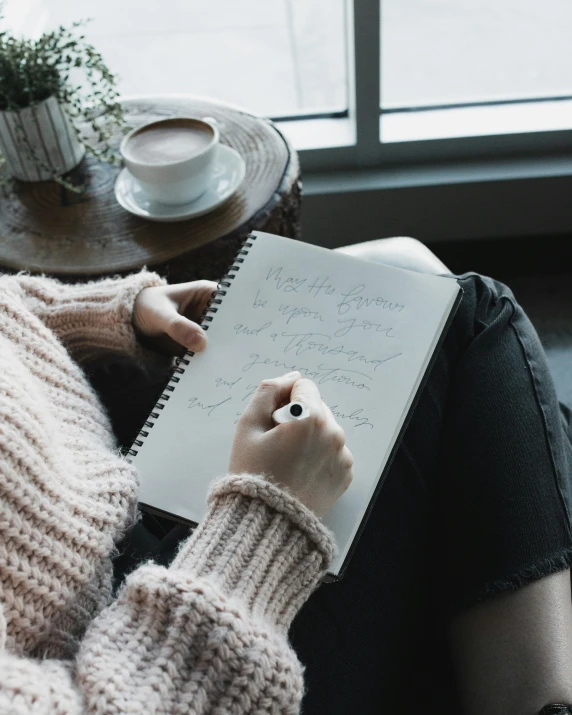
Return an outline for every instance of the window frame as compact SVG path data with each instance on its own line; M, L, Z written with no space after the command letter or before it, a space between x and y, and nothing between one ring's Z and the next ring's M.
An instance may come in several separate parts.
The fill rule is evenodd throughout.
M303 170L307 172L355 170L367 170L392 166L396 168L447 162L459 164L476 160L492 163L496 159L537 159L550 156L572 156L572 115L572 98L556 97L500 102L453 107L384 110L380 108L381 38L381 17L380 0L345 0L348 77L348 112L330 116L277 119L277 125L297 148ZM438 113L446 112L453 137L423 139L423 121ZM382 143L380 139L383 123L387 119L394 123L402 121L417 128L412 133L414 138ZM488 134L479 136L462 136L464 126L483 122ZM514 127L512 131L495 131L495 127L506 126L506 107L510 107ZM539 104L543 105L544 115L531 122L530 109L537 109Z

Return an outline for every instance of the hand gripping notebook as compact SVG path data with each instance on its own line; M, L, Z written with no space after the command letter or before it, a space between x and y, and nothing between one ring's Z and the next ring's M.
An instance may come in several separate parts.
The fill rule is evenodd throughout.
M456 277L428 275L363 260L274 235L254 231L244 243L226 277L221 282L203 316L202 325L209 332L206 351L179 359L170 381L128 454L140 472L142 505L197 524L206 512L206 496L210 483L227 472L236 423L260 381L295 370L316 383L323 398L345 431L347 444L354 457L354 481L323 520L336 536L339 554L331 568L331 577L342 576L389 468L433 360L462 295Z

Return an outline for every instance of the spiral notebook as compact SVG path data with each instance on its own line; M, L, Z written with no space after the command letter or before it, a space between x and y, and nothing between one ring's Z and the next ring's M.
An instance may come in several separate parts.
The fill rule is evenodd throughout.
M279 236L254 231L245 242L203 316L202 325L208 332L208 348L200 354L189 353L178 361L173 376L128 453L140 472L142 505L197 524L206 512L206 496L210 483L227 472L235 425L260 380L296 370L316 383L323 398L345 430L347 444L354 456L354 481L323 520L336 536L339 554L329 571L334 578L342 576L379 492L434 357L462 295L456 277L428 275L363 260Z

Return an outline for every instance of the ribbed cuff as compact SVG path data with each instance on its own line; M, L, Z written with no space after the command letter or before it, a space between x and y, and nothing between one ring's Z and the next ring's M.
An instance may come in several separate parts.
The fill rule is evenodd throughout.
M308 509L296 498L260 477L249 475L225 477L214 484L208 496L209 511L193 534L183 545L171 567L191 571L197 576L216 582L219 589L227 596L239 598L255 614L268 618L278 626L287 630L293 618L326 572L334 556L335 545L333 536L314 513Z
M138 343L132 321L133 308L135 300L140 291L147 287L163 285L167 282L156 274L144 271L122 278L110 278L97 281L77 284L64 284L54 279L19 274L17 279L27 305L66 345L76 359L85 362L92 360L107 352L123 353L144 360L150 353Z

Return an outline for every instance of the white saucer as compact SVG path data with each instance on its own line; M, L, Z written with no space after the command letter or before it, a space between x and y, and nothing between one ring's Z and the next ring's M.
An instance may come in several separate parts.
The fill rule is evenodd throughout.
M157 222L174 222L201 216L212 211L220 206L232 196L241 184L244 178L246 168L244 160L237 151L225 145L219 145L212 178L206 191L197 199L187 204L169 205L160 203L150 198L137 182L131 173L125 167L121 170L115 183L115 196L120 205L132 214Z

